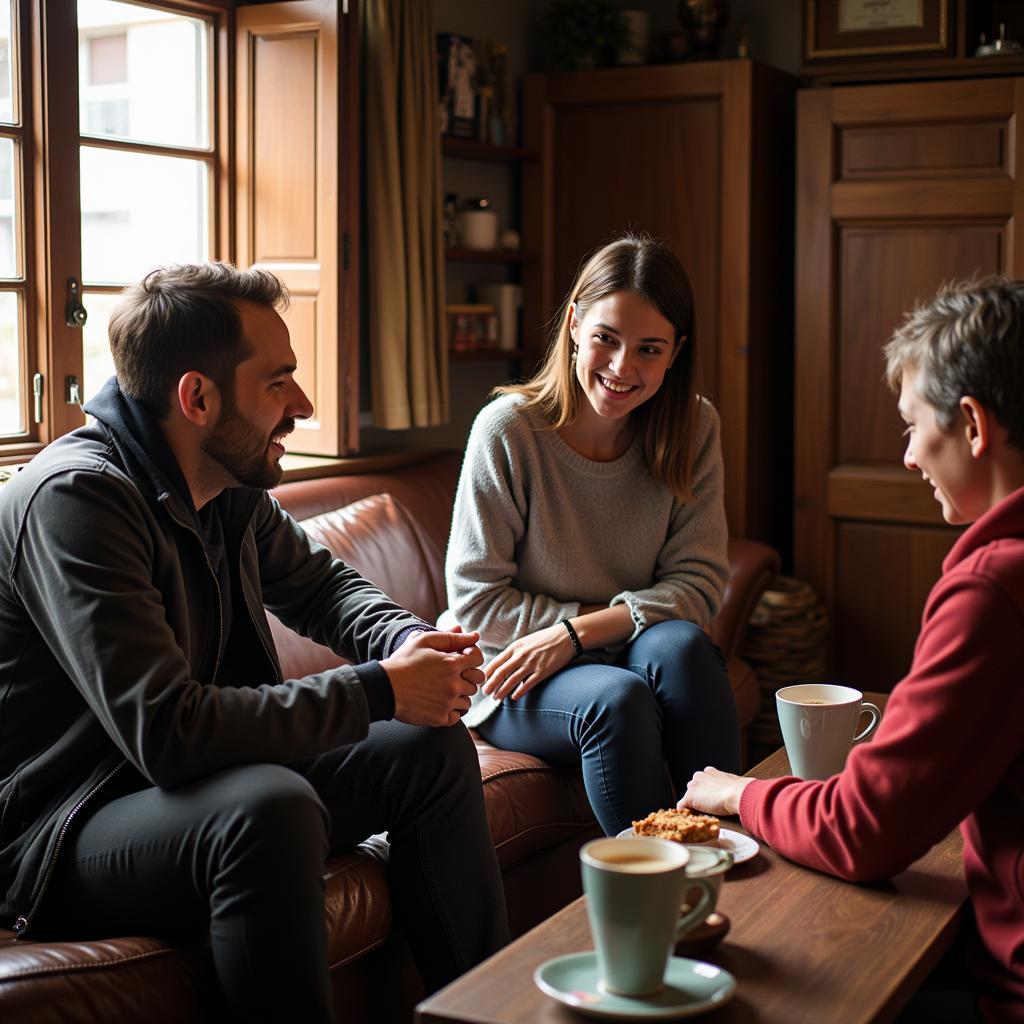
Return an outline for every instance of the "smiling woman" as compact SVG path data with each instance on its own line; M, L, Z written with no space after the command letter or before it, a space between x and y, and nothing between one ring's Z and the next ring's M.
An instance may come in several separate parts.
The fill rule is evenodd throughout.
M584 313L575 303L569 316L570 336L574 346L573 361L577 380L587 398L575 422L562 428L562 436L572 447L601 461L602 452L612 458L624 451L630 441L627 421L630 414L658 392L685 339L677 336L676 328L651 304L632 291L616 291L598 300Z
M687 275L673 253L648 237L628 235L593 254L563 305L546 362L535 378L523 385L506 387L479 415L471 433L456 499L446 570L450 620L481 633L480 645L489 659L485 683L466 719L493 745L532 753L555 763L580 762L589 799L603 829L612 836L653 810L668 807L695 768L720 758L739 766L738 730L732 693L720 653L703 630L720 605L727 570L725 521L718 416L697 390L697 336L693 297Z

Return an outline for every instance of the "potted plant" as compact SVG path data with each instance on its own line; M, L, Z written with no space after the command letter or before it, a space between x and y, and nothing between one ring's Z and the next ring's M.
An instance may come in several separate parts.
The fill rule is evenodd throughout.
M555 71L569 71L614 65L621 47L628 43L629 35L628 22L613 0L551 0L543 19L542 27L546 68Z

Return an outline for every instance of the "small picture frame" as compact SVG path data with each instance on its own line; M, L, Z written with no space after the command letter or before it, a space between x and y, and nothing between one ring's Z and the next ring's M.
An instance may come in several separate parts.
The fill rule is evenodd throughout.
M441 134L452 138L477 139L479 135L479 99L477 87L478 61L477 51L473 39L456 33L440 33L436 35L437 47Z
M804 62L811 67L824 63L914 57L946 57L955 53L951 14L951 0L804 0Z

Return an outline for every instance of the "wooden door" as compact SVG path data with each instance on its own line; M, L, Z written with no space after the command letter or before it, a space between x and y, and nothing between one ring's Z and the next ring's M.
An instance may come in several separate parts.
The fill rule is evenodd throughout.
M905 311L934 292L941 282L989 272L1021 273L1024 235L1016 225L1024 206L1020 161L1024 153L1024 80L994 79L812 90L800 93L798 108L795 483L795 572L822 592L832 612L836 680L870 689L887 690L908 670L924 601L958 532L945 525L928 486L901 465L905 442L894 396L883 382L882 348Z
M290 447L301 453L338 456L358 448L358 342L357 261L348 255L357 251L358 175L355 155L357 84L354 56L355 14L340 14L335 0L289 0L236 10L236 43L236 258L240 267L260 266L277 274L291 290L291 305L284 315L298 363L297 377L315 407L312 419L298 421Z
M746 60L529 76L524 89L524 142L537 158L524 165L524 243L532 258L524 267L524 331L526 345L543 349L548 325L572 283L583 257L616 233L633 228L669 241L687 268L695 291L698 335L705 387L721 415L727 510L731 532L785 546L788 542L791 331L791 288L793 79Z

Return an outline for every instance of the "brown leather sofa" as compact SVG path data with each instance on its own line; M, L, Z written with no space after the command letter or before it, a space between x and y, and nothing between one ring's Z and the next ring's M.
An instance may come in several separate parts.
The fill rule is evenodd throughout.
M0 1019L7 1024L176 1024L225 1020L208 954L201 941L186 949L155 937L138 936L56 943L17 939L0 930ZM431 622L444 606L443 563L460 455L440 453L411 460L406 456L363 472L283 484L274 494L310 532L401 603ZM522 932L578 895L580 888L577 850L582 841L598 833L577 774L555 768L531 756L498 750L477 740L489 822L504 877L513 932ZM422 992L401 933L396 929L386 879L384 844L372 838L356 850L332 859L326 866L330 958L339 1022L408 1020ZM722 610L710 630L726 655L742 724L748 723L758 711L760 693L753 672L735 655L739 638L755 602L780 569L776 552L763 545L737 539L730 542L731 573ZM283 666L288 676L301 676L339 662L333 653L273 623Z

